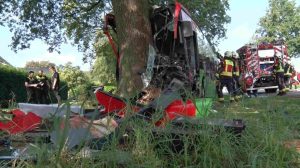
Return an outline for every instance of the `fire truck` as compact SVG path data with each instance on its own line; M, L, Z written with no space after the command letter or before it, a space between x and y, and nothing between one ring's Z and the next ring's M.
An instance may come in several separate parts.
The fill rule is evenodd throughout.
M237 50L237 54L238 53L241 59L241 68L242 72L241 81L244 91L256 91L260 89L264 89L268 93L276 92L278 87L276 83L276 79L273 72L273 67L275 59L275 55L282 59L284 65L289 59L287 50L287 46L283 42L279 41L274 43L268 43L264 42L257 45L249 44L245 45Z

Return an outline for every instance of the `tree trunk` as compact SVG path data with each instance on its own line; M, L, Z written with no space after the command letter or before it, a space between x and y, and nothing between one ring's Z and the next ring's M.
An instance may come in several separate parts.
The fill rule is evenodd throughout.
M151 32L149 17L149 5L148 0L112 0L113 10L116 17L117 29L117 36L118 40L120 57L121 57L120 64L120 81L118 87L121 95L128 98L134 95L140 91L143 87L141 75L145 68L148 52L148 48L150 40Z

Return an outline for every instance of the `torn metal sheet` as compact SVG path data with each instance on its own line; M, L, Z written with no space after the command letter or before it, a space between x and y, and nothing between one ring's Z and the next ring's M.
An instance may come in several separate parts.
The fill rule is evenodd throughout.
M79 116L75 116L77 117L74 117L69 120L65 120L62 124L60 129L52 132L51 135L51 142L56 146L60 146L62 142L67 149L71 149L74 147L83 143L87 143L90 140L95 138L99 139L110 134L115 131L115 128L119 126L118 125L116 121L109 117L107 117L97 120L90 120L86 118ZM66 127L66 124L68 124L69 128ZM66 134L63 134L65 130ZM64 123L67 122L69 123Z
M69 110L73 113L79 114L83 114L84 110L81 106L70 105L72 106L68 107L67 105L49 104L50 105L44 104L36 104L22 103L18 103L19 109L24 112L26 113L31 112L37 115L42 118L48 118L54 115L57 116L64 116ZM71 109L68 109L69 108Z

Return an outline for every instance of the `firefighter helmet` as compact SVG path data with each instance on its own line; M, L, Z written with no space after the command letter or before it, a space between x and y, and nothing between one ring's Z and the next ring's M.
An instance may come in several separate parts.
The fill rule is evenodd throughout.
M232 55L230 51L226 51L224 54L224 57L231 57Z
M240 58L239 57L239 55L234 51L232 51L232 57L236 59Z

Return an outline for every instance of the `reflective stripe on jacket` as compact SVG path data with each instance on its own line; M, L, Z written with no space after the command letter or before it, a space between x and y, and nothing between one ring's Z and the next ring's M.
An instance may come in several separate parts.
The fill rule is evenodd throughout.
M236 76L240 76L240 70L239 66L238 61L236 61L234 66L234 70L233 75Z
M44 76L41 76L37 75L36 78L38 81L46 80L46 76L42 75Z
M281 61L279 61L275 63L274 68L274 69L276 73L283 72L284 72L284 70L283 65Z
M221 76L225 76L232 77L233 73L234 63L232 60L226 59L225 59L223 63L224 63L223 66L223 71L221 72Z
M283 75L288 76L292 76L293 71L292 67L288 64L286 64L286 67L284 69L285 74Z

